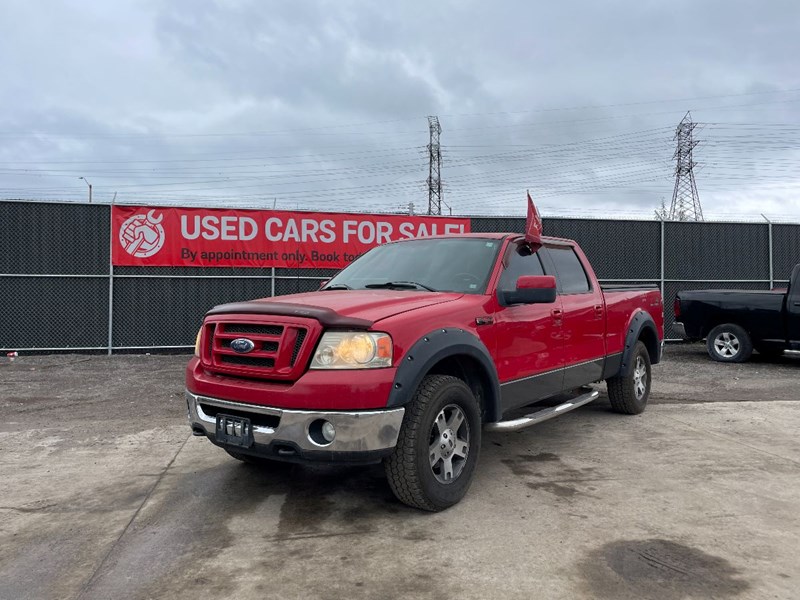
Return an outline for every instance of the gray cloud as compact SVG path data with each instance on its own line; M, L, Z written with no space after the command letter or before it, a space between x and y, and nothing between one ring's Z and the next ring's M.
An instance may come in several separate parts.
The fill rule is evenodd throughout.
M800 146L800 91L800 76L794 60L800 53L800 6L793 2L499 2L229 2L202 0L167 2L15 2L5 3L3 22L13 24L0 39L0 79L0 197L84 199L85 187L79 176L92 180L99 200L108 202L115 191L122 202L194 203L348 210L393 210L412 202L425 209L427 114L439 114L443 128L445 199L456 213L522 213L526 188L539 198L545 213L599 216L613 212L647 217L672 191L672 132L687 109L700 122L697 182L707 214L720 216L769 214L800 219L800 174L796 160Z

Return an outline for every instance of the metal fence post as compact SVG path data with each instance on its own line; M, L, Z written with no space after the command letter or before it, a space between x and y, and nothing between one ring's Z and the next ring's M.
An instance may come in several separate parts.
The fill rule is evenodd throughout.
M773 224L764 214L760 215L767 221L768 225L768 236L769 258L769 270L770 290L774 288L774 278L773 235Z
M775 288L775 282L774 259L772 245L772 222L767 218L767 228L769 240L769 289Z
M113 251L113 200L109 207L109 278L108 301L108 329L107 354L112 355L113 339L113 311L114 289L114 280Z
M275 267L271 267L271 297L275 297L276 285L276 271Z
M660 283L662 302L664 301L665 287L665 222L662 216L660 223Z

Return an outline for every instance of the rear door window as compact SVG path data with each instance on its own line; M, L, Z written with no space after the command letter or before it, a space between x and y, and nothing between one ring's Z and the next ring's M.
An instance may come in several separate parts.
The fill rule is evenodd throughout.
M561 293L566 294L586 293L590 291L591 287L586 273L578 257L573 248L569 247L548 247L548 252L553 262L557 272L557 276Z

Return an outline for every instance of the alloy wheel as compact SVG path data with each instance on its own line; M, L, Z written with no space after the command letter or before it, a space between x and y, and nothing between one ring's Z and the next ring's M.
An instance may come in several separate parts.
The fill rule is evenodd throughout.
M647 388L647 370L645 362L641 356L637 356L634 368L633 376L635 396L637 400L641 400L644 396Z
M737 336L729 332L722 332L714 338L714 347L716 352L721 356L725 358L731 358L738 354L740 347L740 341Z
M464 412L457 404L449 404L442 409L437 416L431 429L429 441L429 456L430 466L434 476L439 483L450 484L458 478L466 464L470 443L470 427Z

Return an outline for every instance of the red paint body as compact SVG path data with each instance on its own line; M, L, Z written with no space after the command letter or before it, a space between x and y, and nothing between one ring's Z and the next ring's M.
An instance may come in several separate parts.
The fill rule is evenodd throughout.
M308 366L323 328L317 320L291 317L242 314L208 316L204 323L201 358L193 357L186 370L186 387L193 393L228 400L286 408L318 410L350 410L385 407L399 365L412 345L436 328L459 328L473 334L483 343L494 361L499 381L503 383L621 353L625 346L625 337L634 316L644 309L655 320L659 341L663 338L663 308L659 290L602 291L588 260L575 242L543 238L544 245L555 242L573 246L592 285L589 293L557 295L555 303L501 306L496 289L503 268L507 245L521 240L516 234L471 234L471 236L505 240L484 294L437 293L406 290L350 290L314 292L278 297L277 302L330 308L339 314L373 321L371 330L390 334L393 345L393 367L358 370L310 370ZM258 350L265 361L275 360L267 378L262 370L222 363L226 352L215 335L213 349L209 343L209 328L229 325L283 326L281 333L247 334L261 342L272 341L277 351ZM530 285L542 286L546 277L530 277ZM305 338L298 344L296 328L306 328ZM294 344L298 349L293 357Z

